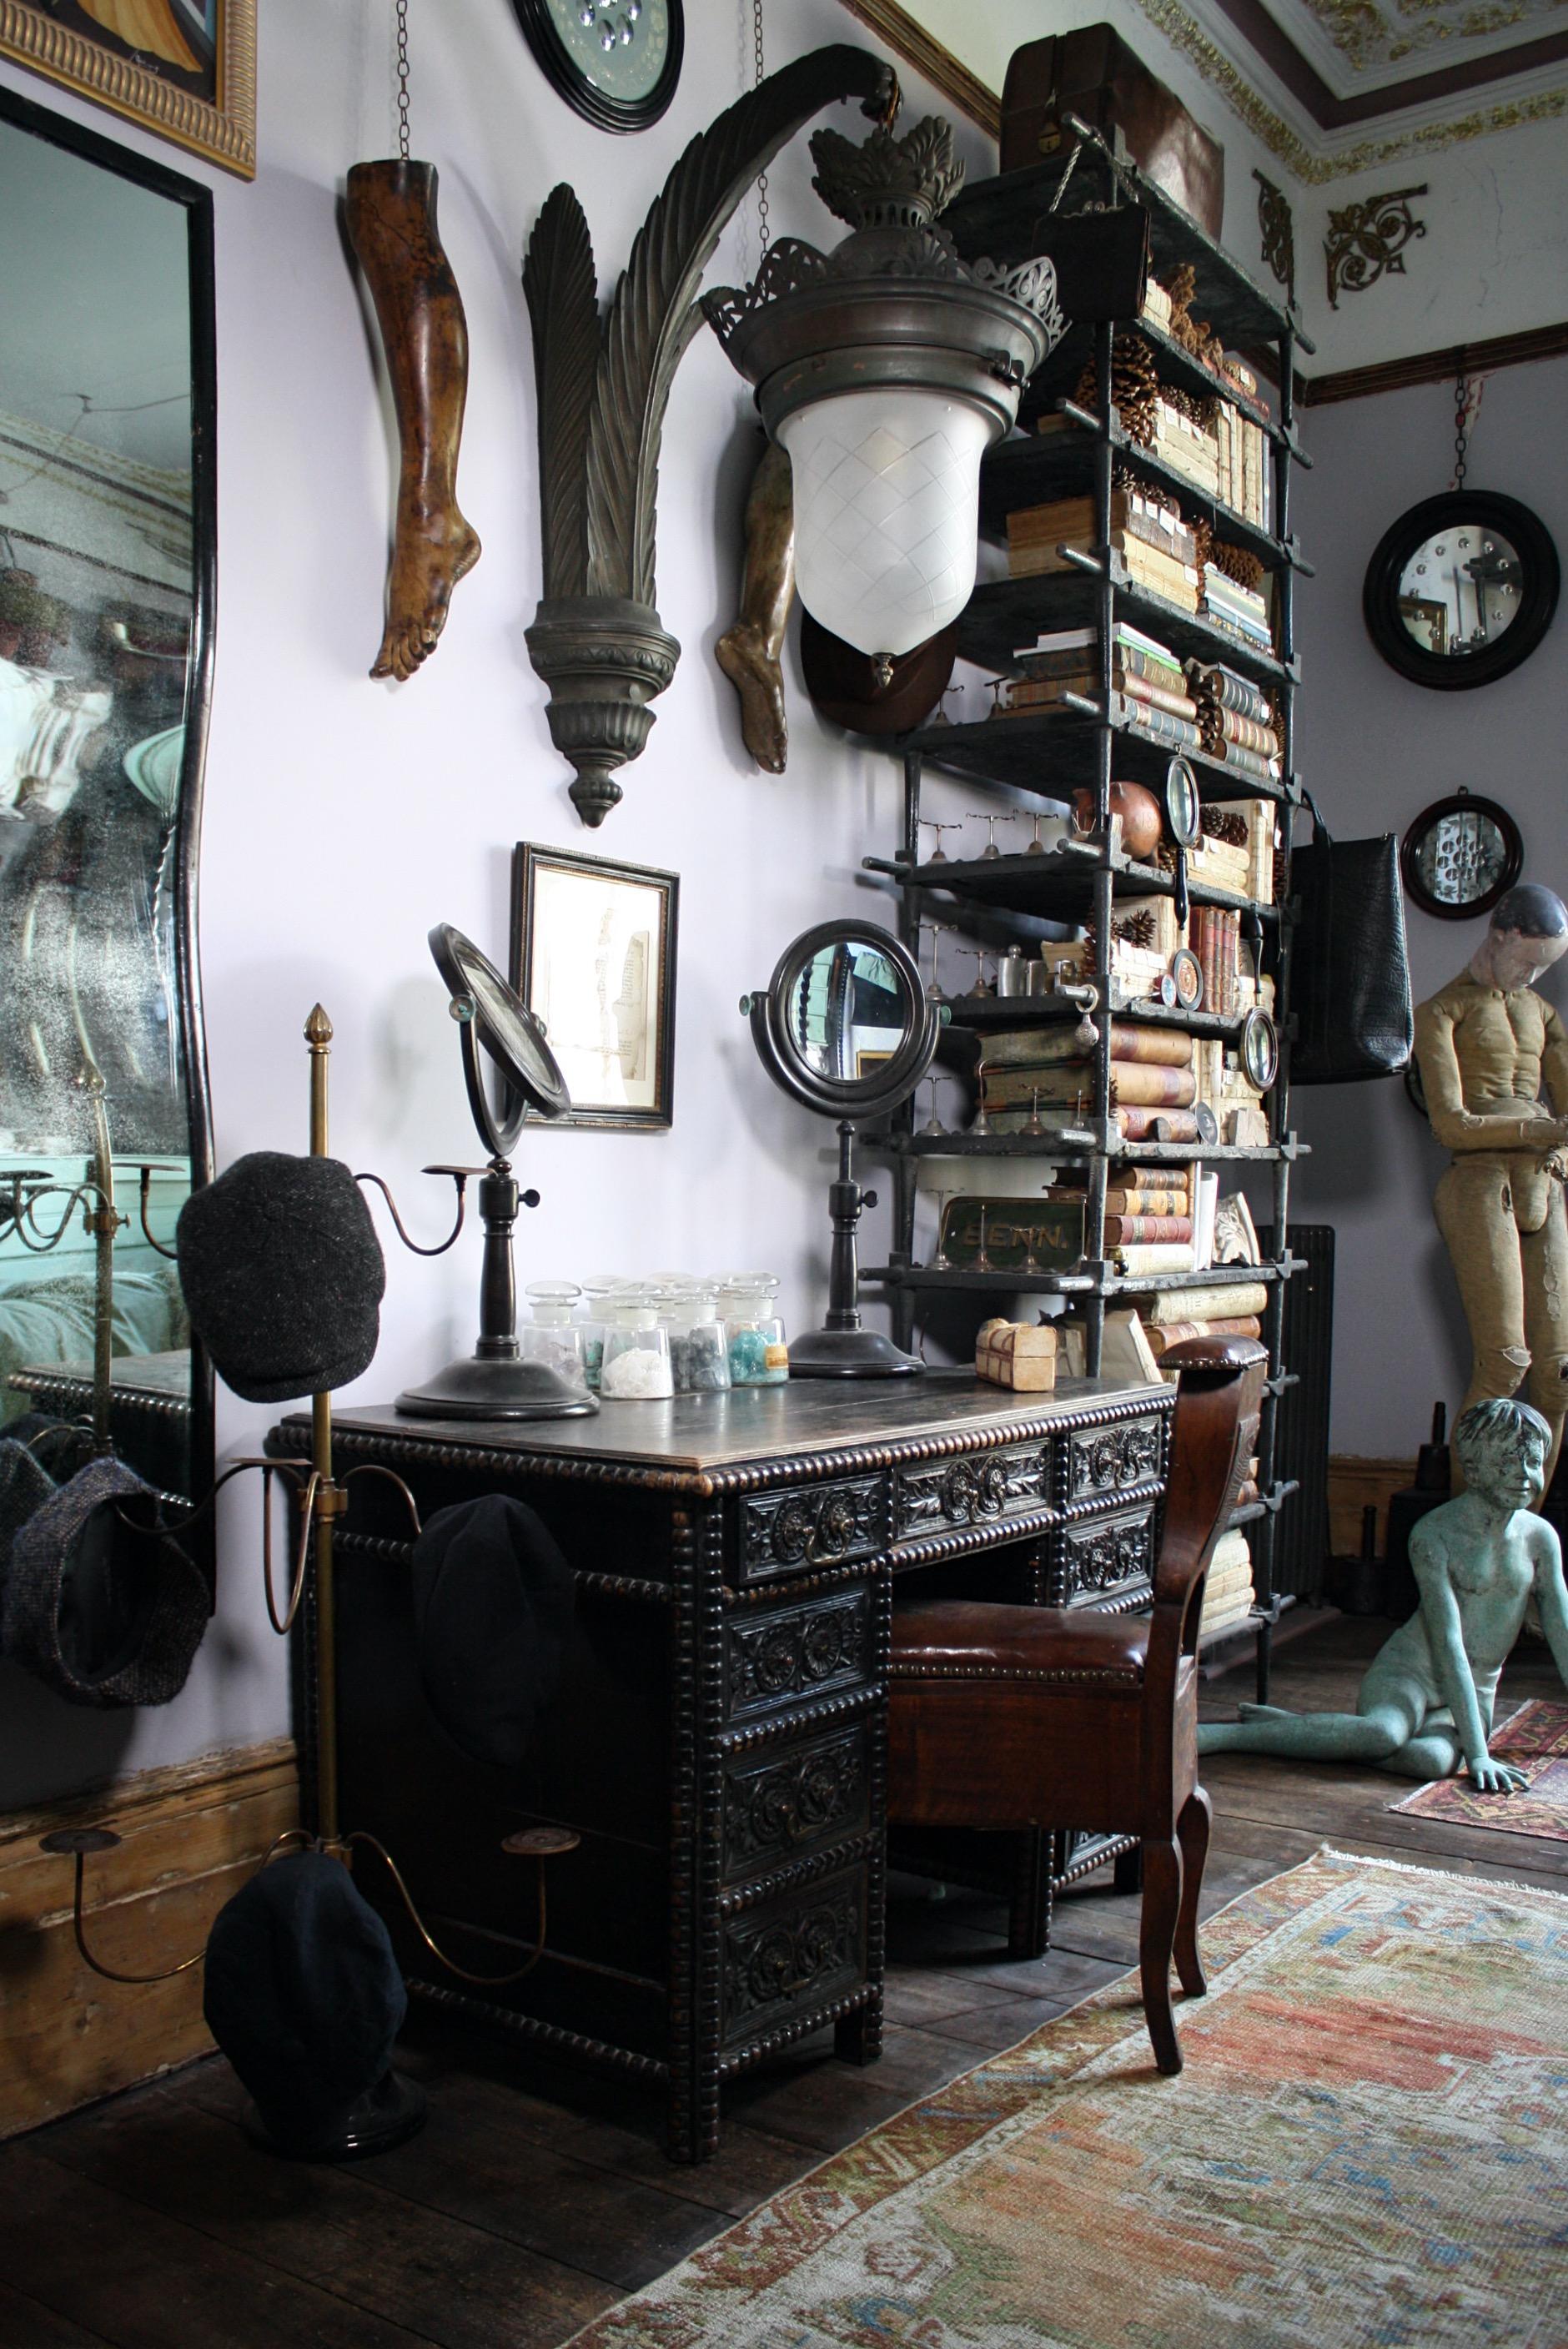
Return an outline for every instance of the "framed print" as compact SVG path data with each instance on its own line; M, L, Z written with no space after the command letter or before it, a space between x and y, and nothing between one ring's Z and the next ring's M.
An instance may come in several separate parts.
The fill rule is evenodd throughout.
M256 0L0 0L0 53L248 180L256 176Z
M521 842L513 853L512 976L517 992L542 1022L572 1097L572 1109L554 1123L660 1131L672 1125L678 875Z

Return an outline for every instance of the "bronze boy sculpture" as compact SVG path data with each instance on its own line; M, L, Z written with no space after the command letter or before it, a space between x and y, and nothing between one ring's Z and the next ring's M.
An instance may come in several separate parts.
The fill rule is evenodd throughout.
M1541 1492L1553 1433L1543 1418L1528 1405L1492 1398L1474 1404L1460 1416L1454 1439L1468 1489L1420 1520L1410 1535L1410 1556L1419 1595L1418 1612L1394 1632L1365 1674L1355 1713L1294 1714L1273 1706L1243 1704L1237 1723L1204 1724L1198 1732L1199 1752L1251 1751L1297 1758L1357 1761L1422 1781L1458 1774L1461 1763L1479 1791L1507 1794L1526 1783L1525 1774L1490 1756L1488 1743L1499 1675L1521 1630L1532 1590L1558 1671L1568 1684L1568 1605L1558 1536L1530 1506Z

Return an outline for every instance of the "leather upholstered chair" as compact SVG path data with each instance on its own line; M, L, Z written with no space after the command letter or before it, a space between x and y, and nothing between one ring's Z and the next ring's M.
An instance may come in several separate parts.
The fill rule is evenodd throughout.
M1198 1996L1206 1987L1197 1947L1197 1913L1212 1806L1196 1776L1197 1634L1205 1572L1255 1444L1266 1356L1253 1339L1191 1339L1168 1350L1163 1364L1181 1370L1162 1536L1147 1616L952 1600L894 1609L890 1671L890 1821L985 1829L1065 1828L1138 1836L1144 1875L1139 1955L1145 2015L1159 2069L1174 2074L1182 2065L1169 1985L1172 1953L1183 1990Z

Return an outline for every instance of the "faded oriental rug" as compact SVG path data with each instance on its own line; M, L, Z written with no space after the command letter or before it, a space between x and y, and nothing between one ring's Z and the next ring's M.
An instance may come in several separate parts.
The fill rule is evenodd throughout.
M1564 2349L1568 2330L1568 1899L1556 1894L1324 1852L1233 1903L1203 1930L1210 1995L1178 2008L1187 2068L1173 2079L1154 2072L1131 1975L865 2137L574 2338L583 2349Z
M1533 1699L1522 1704L1488 1741L1492 1754L1527 1771L1529 1786L1505 1795L1482 1794L1464 1776L1431 1782L1388 1808L1398 1811L1514 1834L1522 1834L1568 1842L1568 1704Z

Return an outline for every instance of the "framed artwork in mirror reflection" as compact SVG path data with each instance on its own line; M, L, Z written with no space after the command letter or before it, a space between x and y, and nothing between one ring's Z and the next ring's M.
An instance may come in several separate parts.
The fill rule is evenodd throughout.
M256 175L256 0L0 0L0 57L5 57L249 180Z
M678 890L678 874L521 842L513 852L512 982L523 1001L542 1023L572 1097L572 1109L553 1123L639 1131L666 1130L672 1125Z

